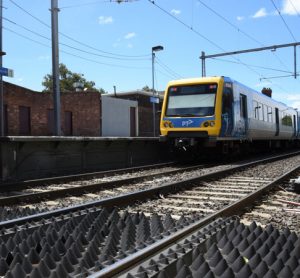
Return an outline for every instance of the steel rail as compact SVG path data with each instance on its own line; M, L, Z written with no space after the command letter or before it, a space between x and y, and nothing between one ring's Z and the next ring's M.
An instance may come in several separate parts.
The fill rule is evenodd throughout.
M124 173L133 172L139 170L146 170L153 169L161 167L170 166L175 164L175 162L167 162L163 163L153 164L148 165L140 166L125 168L114 170L109 170L93 172L84 173L71 175L59 176L52 177L39 179L28 180L24 180L16 182L5 182L0 184L0 192L5 190L5 192L20 190L20 187L24 188L28 188L31 186L41 185L46 185L50 183L61 182L66 182L75 181L81 179L86 179L96 177L102 177L108 175L120 174Z
M8 228L12 227L16 225L21 225L29 222L38 221L74 212L81 210L87 209L93 207L120 207L148 199L157 197L162 194L167 194L175 192L186 188L187 187L192 187L194 183L208 179L217 178L229 174L230 172L238 170L252 166L263 163L270 162L300 154L300 151L295 153L291 153L270 158L261 159L256 161L250 162L224 170L220 170L215 172L188 179L183 181L170 183L157 187L110 198L103 199L98 201L94 201L74 206L41 213L20 218L11 220L4 221L0 222L0 229L4 228Z
M93 192L105 189L110 189L119 186L142 181L147 180L153 178L157 178L165 176L167 174L175 174L198 169L204 166L202 165L196 165L174 170L170 170L163 172L129 178L125 178L123 179L97 183L87 185L77 186L55 190L53 191L49 190L42 192L29 193L21 194L5 197L0 197L0 204L3 205L17 205L15 204L34 202L42 200L49 200L67 196L68 195L76 196L84 194L86 192Z
M87 277L90 278L100 278L113 277L120 274L128 271L137 264L148 259L151 256L157 253L190 235L211 222L220 217L225 217L237 215L240 215L245 208L249 207L254 205L254 201L261 199L264 194L275 187L280 183L286 179L296 171L300 169L299 165L288 172L284 174L278 178L274 181L260 188L254 192L249 194L245 197L226 207L208 216L207 216L191 225L157 242L109 266L100 271L99 271Z

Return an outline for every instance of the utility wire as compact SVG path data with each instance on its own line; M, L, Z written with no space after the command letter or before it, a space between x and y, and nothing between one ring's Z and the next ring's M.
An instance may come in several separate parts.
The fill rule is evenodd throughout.
M289 0L289 2L294 9L296 13L298 16L299 18L300 16L300 15L298 11L291 0Z
M109 52L101 50L84 43L77 40L61 32L59 32L60 35L70 40L88 48L99 52L102 53L115 56L131 58L145 57L149 57L150 59L150 54L138 55L125 55ZM32 14L19 5L13 0L9 0L10 2L21 10L28 15L43 25L51 29L51 26Z
M260 66L256 65L248 64L248 66L257 68L261 68L262 69L275 71L284 73L288 73L292 74L294 72L281 70L279 69L275 69L273 68ZM219 58L211 58L211 59L224 62L230 63L239 64L238 62L228 60Z
M112 67L122 68L133 69L147 69L147 70L151 67L146 67L130 66L126 66L122 65L105 63L91 59L74 54L63 50L61 50L59 51L66 54L80 59L98 64L104 65ZM27 40L51 49L51 46L40 42L24 35L14 31L4 26L3 29L4 29L14 34Z
M148 0L148 2L149 2L166 14L174 19L187 28L191 31L193 32L216 47L217 48L225 52L225 50L220 46L213 41L208 38L196 30L191 26L190 26L175 16L158 5L152 0Z
M156 4L155 1L151 0L149 0L147 1L151 3L166 14L174 19L187 28L196 34L204 39L209 42L217 48L224 52L226 52L223 48L211 40L206 37L196 30L191 26L190 26L167 11L161 7ZM239 59L232 55L230 56L237 61L242 65L243 65L249 69L251 71L258 75L261 79L262 75L255 70L250 67Z
M73 46L60 42L59 43L59 44L77 51L91 55L100 57L105 58L113 59L118 60L126 60L135 61L144 60L148 60L150 59L144 58L125 58L109 56L104 55L95 53L89 51L83 50L79 48ZM2 18L5 20L25 30L38 36L48 40L49 41L51 41L51 39L26 27L15 22L9 19L5 18Z
M297 41L291 30L281 14L281 13L275 4L273 0L270 0L272 3L274 7L277 11L281 18L288 31L296 43L296 41Z
M226 18L212 8L202 1L200 0L196 0L209 10L220 18L224 21L229 25L235 29L237 29L237 31L243 34L251 40L257 43L262 46L263 46L263 44L242 30L237 26L235 25Z
M96 4L100 4L112 2L109 0L104 0L106 1L100 0L102 1L94 1L82 4L73 4L75 5L64 6L60 7L61 10L64 9L79 7L83 6L87 6Z
M202 1L200 0L196 0L200 3L206 8L216 15L229 25L235 29L239 32L245 35L246 37L255 42L261 46L264 47L265 45L253 37L242 30L237 26L231 22L229 20L219 13ZM278 56L274 53L272 54L276 57L280 64L288 70L288 68Z
M163 68L168 72L174 77L178 78L182 78L182 76L169 67L163 62L162 62L160 58L156 57L156 62Z
M115 2L120 4L122 2L129 2L140 1L138 0L108 0L104 1L95 1L82 4L77 4L68 6L64 6L59 9L66 9L71 8L84 6L88 6L96 4L100 4L107 3Z

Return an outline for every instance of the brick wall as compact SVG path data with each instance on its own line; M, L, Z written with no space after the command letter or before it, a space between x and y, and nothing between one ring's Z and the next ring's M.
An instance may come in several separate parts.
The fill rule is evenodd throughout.
M7 108L8 135L12 136L19 135L20 126L19 119L19 107L21 106L30 107L30 128L31 132L30 135L37 136L50 135L48 125L49 118L48 115L48 110L53 108L53 97L52 93L46 93L36 92L10 83L4 82L4 104ZM65 117L65 111L72 112L72 124L73 136L100 136L101 106L101 97L99 93L93 92L69 92L67 93L61 93L61 117L62 135L64 135Z

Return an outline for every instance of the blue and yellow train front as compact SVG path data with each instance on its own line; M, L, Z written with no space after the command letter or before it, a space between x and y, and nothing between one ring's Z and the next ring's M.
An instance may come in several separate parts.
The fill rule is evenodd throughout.
M161 136L160 137L161 141L172 140L174 141L175 146L184 148L202 143L208 143L219 136L221 128L221 112L222 94L224 82L223 77L208 77L203 78L187 79L169 82L165 92L160 125Z

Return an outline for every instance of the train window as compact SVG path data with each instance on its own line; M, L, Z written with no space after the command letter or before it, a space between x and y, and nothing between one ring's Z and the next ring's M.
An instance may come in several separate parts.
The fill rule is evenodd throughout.
M261 103L258 103L258 112L259 116L258 119L263 121L263 107Z
M292 119L291 115L285 114L287 113L282 113L282 125L288 126L292 126Z
M246 95L240 94L240 114L241 118L247 118L247 99Z
M268 107L268 122L273 122L273 118L272 109L271 107Z
M253 114L255 119L259 119L258 110L259 109L258 102L257 101L253 101Z
M209 116L214 115L215 103L216 94L217 90L217 84L198 84L200 85L178 86L173 86L169 88L168 93L166 116Z
M267 115L268 111L267 108L268 110L268 106L267 105L263 105L263 110L264 118L263 116L264 120L264 121L268 121L268 113Z

